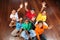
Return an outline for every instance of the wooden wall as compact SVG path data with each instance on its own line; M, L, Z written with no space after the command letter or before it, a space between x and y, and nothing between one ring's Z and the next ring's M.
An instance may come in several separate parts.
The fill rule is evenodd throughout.
M13 8L17 10L19 6L19 4L24 2L24 0L0 0L0 40L7 40L12 36L10 34L13 29L13 27L11 30L11 27L10 29L8 25L10 20L9 15L10 15ZM58 0L45 0L47 4L47 20L48 24L52 24L54 26L51 30L47 30L45 33L46 36L48 40L60 40L60 32L59 34L60 30L60 1ZM39 12L41 8L41 4L42 0L27 0L29 3L28 8L32 7L35 8L37 15L38 13ZM25 14L25 9L23 7L19 13L19 17L20 16Z
M19 7L20 3L24 3L24 0L0 0L0 6L1 4L0 9L0 21L2 19L6 21L7 19L9 21L10 20L9 16L10 16L12 10L15 9L17 10ZM41 7L41 2L40 4L41 0L27 0L29 3L28 8L33 7L31 8L35 8L36 12L37 13L38 13ZM23 15L23 17L25 13L25 9L23 7L19 13L19 16Z
M10 21L9 15L10 16L11 12L13 9L16 9L17 10L19 8L20 3L24 3L25 0L0 0L0 4L1 6L0 6L0 21L5 20L5 21ZM49 14L46 15L50 15L50 16L53 15L55 19L54 20L58 20L58 23L60 19L60 15L59 14L60 14L60 12L58 12L60 9L59 1L58 0L45 0L47 4L48 5L47 10ZM32 8L35 8L36 14L38 14L39 11L40 11L41 8L41 3L43 0L27 0L29 2L28 8L32 7ZM24 16L25 15L25 9L23 8L21 9L21 11L19 12L19 17L23 15ZM55 13L54 15L53 13ZM55 8L57 8L55 9ZM53 10L53 11L52 11ZM55 11L55 12L54 11Z

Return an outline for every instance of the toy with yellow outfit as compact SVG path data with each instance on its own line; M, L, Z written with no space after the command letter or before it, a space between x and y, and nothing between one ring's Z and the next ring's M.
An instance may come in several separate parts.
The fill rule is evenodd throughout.
M46 11L41 12L43 13L39 13L36 19L36 23L37 25L38 21L42 21L45 22L47 18L46 13Z

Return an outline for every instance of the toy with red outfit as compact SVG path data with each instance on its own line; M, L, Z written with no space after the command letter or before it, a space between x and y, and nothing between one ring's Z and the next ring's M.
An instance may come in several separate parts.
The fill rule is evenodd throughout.
M30 19L31 20L35 19L36 15L35 10L33 7L31 10L29 10L27 8L28 3L26 1L25 3L25 7L26 13L26 17Z
M43 33L45 30L46 29L51 29L52 27L53 26L49 27L47 27L49 26L45 23L41 21L39 21L38 24L37 23L35 27L37 27L35 29L36 35L38 39L39 40L46 40L45 35L44 37Z

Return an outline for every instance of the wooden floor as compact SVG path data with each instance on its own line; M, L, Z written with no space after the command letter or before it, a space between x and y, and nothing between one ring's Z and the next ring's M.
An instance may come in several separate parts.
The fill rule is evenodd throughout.
M46 0L47 3L49 7L47 9L47 22L49 25L53 25L54 27L50 30L46 30L44 33L47 39L48 40L60 40L60 4L58 3L55 4L53 1L48 1ZM11 31L15 28L9 28L8 23L9 25L9 21L4 18L6 17L1 16L0 19L0 40L22 40L18 37L13 37L10 35ZM6 16L8 15L3 15Z

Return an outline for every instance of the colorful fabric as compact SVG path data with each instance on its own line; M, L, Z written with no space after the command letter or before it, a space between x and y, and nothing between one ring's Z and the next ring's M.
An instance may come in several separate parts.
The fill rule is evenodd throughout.
M43 34L44 30L47 29L48 29L48 25L44 23L41 29L37 23L36 26L35 30L38 40L40 40L40 39L39 35Z
M22 26L22 23L17 22L16 25L16 29L19 31Z
M21 34L21 38L22 37L27 40L29 39L29 37L24 30ZM30 34L29 34L31 38L36 36L36 34L34 30L29 30Z
M37 17L36 16L35 12L33 15L30 11L31 10L27 11L26 16L28 18L31 20L33 17Z
M23 23L22 25L22 29L29 31L32 27L31 23L25 24L27 23Z
M12 18L16 18L16 21L18 21L18 12L16 12L15 15L11 14L10 16L11 20Z
M42 15L42 13L39 13L36 19L36 21L46 21L46 15Z

